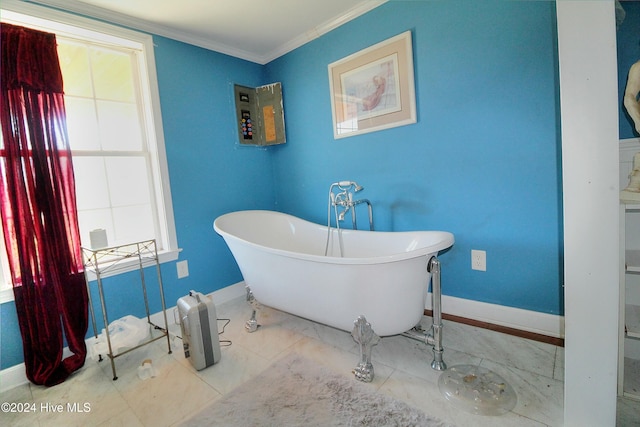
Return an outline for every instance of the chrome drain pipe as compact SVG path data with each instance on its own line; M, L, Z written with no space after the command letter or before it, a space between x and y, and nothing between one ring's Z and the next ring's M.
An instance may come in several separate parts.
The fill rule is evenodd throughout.
M433 313L431 330L427 332L417 327L403 333L402 335L425 343L433 347L434 358L431 364L431 368L435 370L442 371L446 370L446 364L443 360L442 331L443 326L442 322L441 295L440 261L434 256L429 260L428 267L428 271L432 273L432 301Z

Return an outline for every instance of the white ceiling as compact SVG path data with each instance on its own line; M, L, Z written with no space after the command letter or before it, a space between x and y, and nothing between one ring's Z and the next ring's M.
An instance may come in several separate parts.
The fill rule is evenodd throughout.
M386 0L31 0L31 2L52 6L178 40L261 64L266 63L383 4Z

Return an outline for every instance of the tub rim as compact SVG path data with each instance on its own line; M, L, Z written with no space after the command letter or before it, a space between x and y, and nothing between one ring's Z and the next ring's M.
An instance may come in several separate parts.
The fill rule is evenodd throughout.
M397 262L429 255L435 255L444 250L451 248L455 242L454 236L451 232L436 230L394 231L377 231L342 229L346 233L404 234L429 233L441 234L444 238L439 243L413 250L383 256L365 257L341 257L310 254L279 249L255 243L232 234L219 227L219 222L225 217L230 217L236 214L264 213L291 218L304 223L310 224L316 227L323 227L326 231L326 226L312 222L288 213L270 210L258 209L249 209L229 212L218 216L213 222L213 227L216 233L226 239L227 236L245 245L259 249L263 251L291 258L323 263L336 264L361 264L365 265ZM334 226L330 230L337 230Z

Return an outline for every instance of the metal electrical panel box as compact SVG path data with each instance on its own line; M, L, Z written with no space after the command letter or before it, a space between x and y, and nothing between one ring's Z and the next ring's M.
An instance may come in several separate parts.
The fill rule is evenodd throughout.
M271 145L282 144L286 142L281 82L280 82L254 88L234 84L234 91L236 115L238 127L239 144L246 145L267 146Z

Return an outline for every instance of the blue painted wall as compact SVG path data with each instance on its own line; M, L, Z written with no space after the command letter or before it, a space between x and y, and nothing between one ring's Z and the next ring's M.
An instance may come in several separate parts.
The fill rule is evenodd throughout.
M189 277L178 280L175 262L162 264L162 274L167 306L174 306L178 298L187 294L192 289L208 293L242 280L242 276L224 242L212 229L213 219L224 213L240 209L274 209L275 194L271 155L267 150L240 146L237 142L233 104L233 82L254 87L264 82L264 67L259 65L154 35L155 55L175 220L179 246L183 249L179 257L189 261ZM142 317L145 313L138 272L105 279L105 291L111 321L130 313ZM22 345L14 306L12 302L0 305L0 370L23 362ZM147 269L146 277L152 313L160 310L155 271ZM99 306L95 281L92 285L92 295L95 305ZM100 311L98 311L98 333L104 327ZM88 337L94 332L90 325Z
M629 69L631 65L640 60L640 33L637 28L640 28L640 1L626 1L621 3L625 13L625 19L619 26L617 32L618 84L620 94L624 94ZM636 138L640 136L635 130L633 122L624 107L621 95L619 104L620 108L619 116L620 120L619 133L620 139Z
M168 304L172 305L191 289L210 292L240 281L242 277L230 253L222 240L213 230L212 223L217 216L237 209L274 209L274 193L272 164L268 150L238 145L233 97L233 83L258 87L264 80L264 67L259 65L164 38L154 37L155 49L172 194L179 246L184 249L179 258L189 260L189 277L178 280L174 263L165 266L170 282L165 286Z
M443 291L446 295L548 313L562 314L562 224L555 14L554 2L457 1L437 2L390 2L267 65L270 78L283 82L288 143L274 151L278 209L325 224L328 184L350 178L365 186L362 196L372 200L377 230L440 229L454 232L457 244L443 256ZM418 124L337 140L333 140L327 64L407 30L413 35ZM487 272L470 270L470 249L487 251Z
M167 305L172 305L192 288L209 293L243 279L223 240L211 230L214 217L238 209L278 209L324 224L326 217L328 184L341 179L355 179L366 187L362 195L372 200L378 230L443 229L456 234L455 248L443 255L443 290L446 295L554 314L562 314L562 225L556 43L554 2L453 1L392 1L263 67L258 65L160 37L154 37L156 60L178 241L189 264L190 277L178 280L174 262L162 266ZM327 64L407 30L412 31L418 119L416 124L339 140L333 140ZM287 135L286 145L262 149L237 145L232 95L233 83L253 86L282 81ZM110 317L114 319L129 313L142 316L135 275L125 275L108 280ZM13 303L0 305L0 369L22 363L22 351ZM470 270L470 249L487 250L487 273Z
M187 294L191 289L207 293L243 280L240 272L224 242L213 230L213 220L221 214L240 209L275 209L272 162L268 150L252 147L240 146L237 142L233 96L233 83L258 87L264 80L264 67L256 64L165 38L154 37L156 61L172 197L178 242L181 249L179 260L188 260L189 276L178 280L175 262L166 263L161 266L166 304L174 307L178 298ZM113 294L106 296L110 320L132 313L138 316L145 315L138 272L106 279L104 288ZM147 269L147 287L155 291L157 284L154 269ZM149 295L152 312L157 312L161 306L157 293L152 291ZM97 291L94 286L94 300L98 301ZM98 319L99 328L105 327Z

